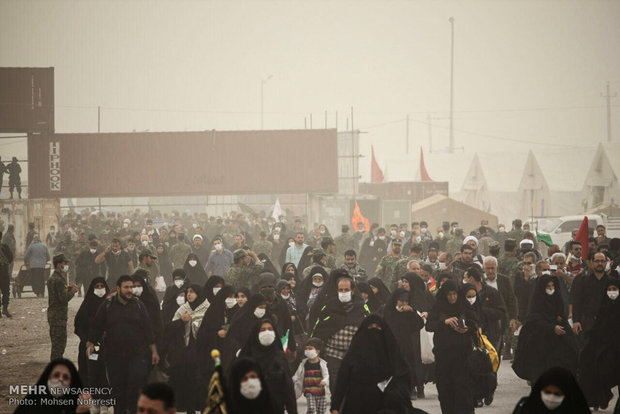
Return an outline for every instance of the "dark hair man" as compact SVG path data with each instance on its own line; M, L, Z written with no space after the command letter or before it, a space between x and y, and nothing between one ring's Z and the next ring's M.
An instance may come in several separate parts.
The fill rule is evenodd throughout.
M143 387L137 404L137 413L142 414L174 414L177 412L175 406L175 397L173 389L167 383L152 383Z

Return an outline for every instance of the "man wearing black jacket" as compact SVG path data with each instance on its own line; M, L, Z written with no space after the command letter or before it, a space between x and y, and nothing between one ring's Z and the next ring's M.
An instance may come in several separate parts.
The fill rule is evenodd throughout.
M497 273L498 265L497 259L492 256L487 256L484 260L485 284L498 290L506 306L509 323L503 326L504 342L507 346L504 350L505 355L510 355L511 351L511 339L512 333L516 329L518 312L517 305L517 301L512 286L508 277Z
M330 390L333 394L337 380L338 372L343 359L350 346L352 339L364 318L370 313L362 298L353 292L356 285L347 272L341 269L331 271L329 282L326 293L325 302L317 319L313 324L311 336L319 338L325 343L324 356L328 367L330 379Z
M103 341L107 375L112 391L112 395L116 400L115 411L125 413L127 409L134 413L140 388L146 384L149 364L159 364L159 357L155 343L155 338L151 322L144 304L132 294L134 282L129 275L121 275L117 281L117 293L108 297L99 308L91 326L86 347L89 358L94 352L94 344Z
M538 277L535 266L538 267L536 264L536 256L531 251L525 254L522 262L517 265L514 271L513 284L515 295L517 299L518 309L518 321L522 324L524 323L529 311L529 305L535 288L537 276Z
M13 316L9 313L8 309L10 294L10 271L14 258L13 253L8 245L3 242L0 246L0 293L2 296L2 311L0 314L0 318L4 313L4 316L9 317ZM2 232L0 232L0 240L2 240Z

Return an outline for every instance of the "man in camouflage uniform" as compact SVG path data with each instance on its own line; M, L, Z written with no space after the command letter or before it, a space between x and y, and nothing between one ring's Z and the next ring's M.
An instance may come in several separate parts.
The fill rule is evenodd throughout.
M391 289L396 288L399 282L405 274L409 272L409 264L412 260L417 262L419 267L423 261L420 256L421 252L421 245L417 244L413 244L410 248L410 256L403 256L396 264L393 269L393 273L390 285L385 284Z
M357 254L358 245L353 236L350 235L349 230L350 230L348 225L343 225L341 229L342 234L334 239L335 247L334 255L336 259L336 265L341 267L344 263L345 257L345 252L349 250L354 250Z
M504 253L499 257L498 262L498 273L508 276L511 280L512 283L514 283L514 270L518 267L519 261L516 256L516 241L513 239L507 238L504 243Z
M257 277L264 269L264 265L253 251L246 251L242 249L236 249L233 255L234 264L227 272L224 278L227 284L230 284L235 289L239 289L243 287L250 288L253 283L253 279Z
M355 250L351 249L344 252L345 259L345 263L339 267L344 270L352 277L355 282L367 282L368 278L365 269L362 268L357 261L357 255Z
M173 265L173 269L182 268L185 263L187 256L191 253L192 249L185 241L185 235L182 233L178 233L178 242L170 248L170 258ZM203 263L204 266L207 263Z
M326 260L325 265L330 271L336 269L336 260L334 256L335 249L335 245L334 240L330 237L324 237L321 243L321 248L325 251L326 255Z
M398 263L402 258L401 254L402 240L399 238L394 238L391 245L392 246L391 253L384 256L380 261L375 271L375 276L380 278L384 282L387 287L391 285L395 269Z
M47 282L49 301L47 313L48 322L50 327L51 349L51 353L50 360L62 358L65 350L67 339L67 325L68 303L79 289L76 285L67 285L65 276L68 270L68 266L69 260L62 254L53 257L54 272Z
M460 252L461 247L464 239L463 234L463 229L457 228L454 232L454 237L449 240L446 244L446 251L453 256Z
M140 263L136 271L141 269L146 271L148 275L147 283L154 288L155 278L160 275L159 268L155 261L158 257L149 249L145 249L140 253L139 258Z
M267 235L265 231L260 231L259 235L259 239L253 244L252 249L256 254L257 256L262 253L271 259L273 247L273 243L267 240L266 241Z
M522 228L522 222L520 219L516 219L512 222L513 228L508 234L508 238L514 239L516 243L518 243L523 239L525 232Z
M327 254L322 248L318 248L313 250L312 263L308 266L302 271L302 280L306 278L310 273L311 270L316 266L320 266L329 274L331 270L327 265Z

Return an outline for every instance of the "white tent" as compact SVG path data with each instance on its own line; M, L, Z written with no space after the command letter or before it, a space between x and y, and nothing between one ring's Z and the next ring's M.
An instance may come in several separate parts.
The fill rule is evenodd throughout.
M600 143L597 148L594 156L591 161L584 183L584 195L589 207L606 206L612 202L618 204L620 197L620 143Z

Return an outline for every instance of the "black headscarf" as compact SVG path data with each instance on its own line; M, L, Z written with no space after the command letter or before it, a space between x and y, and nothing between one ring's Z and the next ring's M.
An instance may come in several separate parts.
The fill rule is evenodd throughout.
M233 364L230 371L230 379L228 388L230 392L230 396L231 412L235 413L254 414L273 414L273 410L268 387L261 368L257 362L249 358L239 358ZM252 400L245 398L240 392L240 388L241 382L245 375L252 371L257 373L261 383L261 392L257 398Z
M213 368L213 361L210 355L211 350L219 346L224 346L226 339L219 338L217 332L226 324L230 322L229 317L230 311L227 307L225 302L228 297L234 294L233 288L226 284L215 296L204 316L200 327L197 334L198 347L199 357L207 372L211 372ZM228 361L232 356L232 348L230 349L219 349L222 359Z
M174 283L174 275L173 278L173 283L169 286L167 286L163 299L162 304L162 310L164 319L164 323L172 322L171 321L178 307L176 300L180 293L185 291L190 284L190 281L187 277L182 269L178 269L174 272L183 272L184 278L184 283L179 289Z
M536 282L530 305L530 311L527 319L543 317L550 320L555 320L558 316L562 318L562 320L566 321L566 316L564 313L564 306L559 287L559 283L556 276L548 275L542 275ZM553 282L555 291L552 295L548 295L545 290L547 285L549 282Z
M572 373L564 368L554 367L542 374L535 383L529 396L525 402L520 412L530 414L544 413L563 414L588 414L590 411L586 400ZM564 399L561 405L553 411L547 409L541 399L541 390L549 385L554 385L561 389L564 395Z
M466 300L464 300L463 295L459 293L459 287L456 282L452 280L447 280L439 290L436 296L436 302L435 306L438 308L439 312L447 317L460 317L466 310ZM449 304L446 294L451 291L457 292L458 296L457 301L453 304Z
M407 272L402 278L408 281L410 288L410 305L416 310L420 312L429 312L432 308L434 304L434 301L431 293L426 290L426 285L421 277L417 273L411 272Z
M604 292L604 296L599 309L599 315L602 316L620 318L620 297L614 300L610 299L607 294L607 290L610 286L614 286L620 290L620 278L614 277L609 277L607 280L607 284L606 288Z
M268 318L263 318L252 329L246 343L242 348L239 356L254 358L262 367L265 367L269 362L275 358L276 354L284 354L281 338L276 324ZM270 323L274 329L275 335L275 339L271 345L267 346L262 345L259 340L260 327L265 323Z
M367 282L356 282L356 288L359 294L365 293L368 297L366 304L367 304L371 312L375 312L380 308L381 304L375 295L370 286Z
M202 296L207 299L211 304L215 298L215 296L213 292L213 288L218 284L224 286L225 282L221 276L211 275L207 280L202 289Z
M312 253L314 249L310 246L307 246L304 250L299 262L298 267L299 271L301 272L309 266L313 264L313 255Z
M279 278L280 277L280 273L271 260L265 253L261 253L256 257L258 257L260 261L264 264L264 272L268 272L273 274L277 277Z
M36 384L38 386L45 386L48 393L42 395L30 394L24 398L35 403L31 405L20 405L15 413L26 412L60 412L55 407L51 407L43 401L44 399L53 398L46 387L51 373L56 366L61 364L66 366L70 372L71 378L71 384L68 386L74 389L83 388L83 383L75 366L70 360L63 358L59 358L52 361L47 365ZM64 396L56 399L65 401L61 407L66 409L65 413L75 413L78 406L78 402L79 394L68 393ZM37 407L36 411L33 407Z
M187 298L187 289L186 292L186 300L192 310L195 310L200 304L204 302L204 295L202 295L202 291L201 287L197 284L193 284L187 287L190 289L197 295L196 299L192 302L190 302Z
M96 277L91 282L85 294L84 299L74 319L75 333L81 338L87 336L90 328L90 322L94 317L99 307L105 300L109 291L107 283L103 277ZM97 283L101 283L105 286L106 295L100 298L94 294L94 289Z
M203 264L195 253L190 253L187 257L182 269L186 272L186 278L188 278L195 283L202 284L206 282L208 277ZM190 260L196 260L197 262L195 267L190 266L189 263Z
M145 305L150 306L155 306L159 310L159 302L152 292L144 278L147 272L142 269L138 269L132 277L133 281L139 283L143 289L142 294L138 297Z
M374 278L369 279L368 284L378 289L377 295L376 293L375 296L380 304L383 305L387 302L390 296L390 291L381 279L377 277L372 277Z
M254 314L255 309L259 306L267 303L265 297L261 294L255 294L250 296L247 302L240 310L236 312L232 319L229 333L232 339L236 340L236 346L240 348L244 345L247 340L249 333L260 320Z
M300 280L298 273L298 268L295 264L291 262L287 262L282 266L282 270L279 274L283 275L288 272L286 270L288 266L292 265L294 268L295 269L293 273L294 273L296 281L299 282Z

